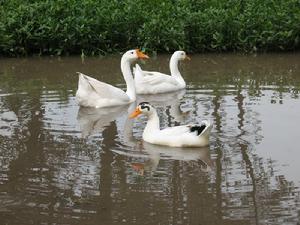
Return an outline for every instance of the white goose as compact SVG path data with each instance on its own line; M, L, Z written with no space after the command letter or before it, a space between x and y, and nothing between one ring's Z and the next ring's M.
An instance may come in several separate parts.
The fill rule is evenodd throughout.
M186 84L178 68L178 61L186 59L190 59L184 51L175 51L171 57L169 66L170 68L171 76L169 75L158 72L143 71L137 63L135 67L134 72L135 78L134 78L136 90L136 94L154 94L170 92L179 90L185 88Z
M136 109L130 116L130 118L134 118L141 114L148 116L148 121L143 133L143 140L150 143L160 145L175 147L203 147L209 145L209 137L212 126L210 122L206 121L202 121L201 124L195 125L196 124L170 127L161 130L159 124L159 118L156 111L154 107L147 102L143 102L138 105Z
M135 50L130 50L123 54L121 61L121 70L125 80L127 86L127 90L126 92L109 84L102 82L81 73L79 75L78 89L76 93L76 98L79 104L80 105L86 107L96 107L94 108L107 107L128 104L136 100L136 94L135 90L133 77L130 66L135 60L139 58L144 59L149 57L137 49Z

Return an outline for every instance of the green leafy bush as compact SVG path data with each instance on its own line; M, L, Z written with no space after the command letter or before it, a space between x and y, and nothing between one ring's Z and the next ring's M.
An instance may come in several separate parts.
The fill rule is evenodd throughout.
M158 0L48 0L11 0L9 1L0 1L0 54L4 55L51 54L57 55L66 54L104 54L139 47L149 51L170 52L179 49L185 49L192 52L215 51L250 51L283 50L294 50L299 48L300 22L300 0L287 0L283 1L275 0L175 0L162 1Z

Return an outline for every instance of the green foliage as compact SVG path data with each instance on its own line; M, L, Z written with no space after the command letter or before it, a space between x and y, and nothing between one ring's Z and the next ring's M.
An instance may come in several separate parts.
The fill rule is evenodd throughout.
M0 54L11 55L42 54L52 54L56 55L67 54L94 54L99 55L139 47L149 51L171 52L178 49L185 49L192 52L215 51L236 51L294 50L299 48L300 22L300 4L299 0L211 0L170 0L166 1L152 0L15 0L0 1Z

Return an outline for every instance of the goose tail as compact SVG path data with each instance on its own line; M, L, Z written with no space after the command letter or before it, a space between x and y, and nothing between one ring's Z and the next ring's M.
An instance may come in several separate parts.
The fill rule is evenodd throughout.
M205 120L200 123L201 124L191 126L190 128L190 132L196 132L196 135L202 138L208 138L210 134L211 128L212 130L212 125L210 121L206 120Z
M87 76L80 72L77 72L78 76L79 74L78 86L78 90L84 90L89 89L91 88Z
M202 127L204 124L205 128L204 129L199 136L200 136L204 137L209 138L211 130L213 126L211 122L208 120L203 120L201 123Z
M76 95L76 99L79 105L84 106L88 106L87 100L86 99L90 92L91 94L92 89L93 89L89 82L88 77L82 73L78 72L77 73L79 76L78 84L78 88L75 97Z

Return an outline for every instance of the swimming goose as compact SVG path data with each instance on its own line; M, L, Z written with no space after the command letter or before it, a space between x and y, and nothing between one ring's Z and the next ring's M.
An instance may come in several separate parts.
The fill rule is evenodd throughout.
M199 124L195 124L179 126L169 127L164 129L160 129L159 122L159 118L156 109L151 105L147 102L143 102L138 105L136 109L130 116L130 118L134 118L142 114L146 115L148 118L147 124L145 128L142 136L144 141L154 144L175 147L203 147L209 145L209 137L212 126L209 121L203 121Z
M170 68L171 76L169 75L158 72L143 71L137 63L134 70L135 79L134 77L136 92L138 94L154 94L170 92L179 90L185 88L186 84L178 68L178 61L186 59L190 59L184 51L175 51L171 57L169 66Z
M125 80L127 86L127 90L126 92L109 84L102 82L81 73L79 75L78 89L76 93L76 98L79 104L80 105L86 107L93 107L97 108L115 106L121 105L128 104L136 100L136 94L135 90L133 77L130 66L135 60L149 58L149 57L137 49L135 50L130 50L123 54L121 61L121 70Z

